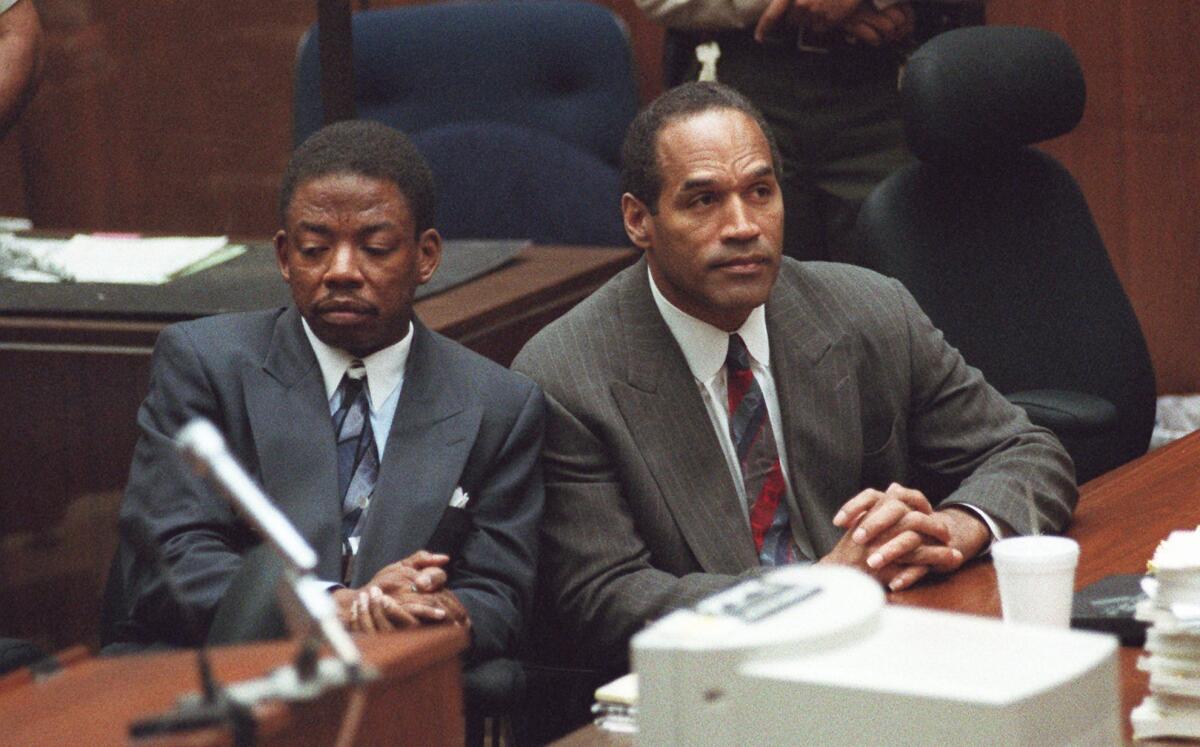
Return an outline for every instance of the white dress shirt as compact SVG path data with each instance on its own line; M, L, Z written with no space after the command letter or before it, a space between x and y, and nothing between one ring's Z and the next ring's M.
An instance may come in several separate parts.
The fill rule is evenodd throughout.
M697 383L738 492L743 513L749 523L749 512L740 465L728 426L727 387L725 362L730 334L692 316L673 305L661 292L648 271L649 282L656 306L683 353L690 370ZM790 478L787 471L787 456L776 386L770 370L769 341L765 320L765 306L757 306L736 333L745 341L751 360L751 371L763 392L782 467L789 499L794 499ZM974 513L988 527L992 541L1003 535L999 526L986 512L968 503L957 504ZM990 548L990 541L983 551Z
M679 345L697 385L724 454L739 497L742 510L749 525L749 510L741 468L729 430L727 370L725 366L730 334L682 311L665 298L657 287L651 274L647 272L654 301L673 336ZM750 368L763 393L784 476L788 497L793 497L791 483L787 471L787 458L776 386L770 370L769 343L763 305L754 309L736 334L741 336L747 347L750 357Z
M405 367L412 343L412 325L410 321L404 337L399 341L361 359L366 369L367 393L372 429L381 463L403 383ZM320 366L328 400L331 416L336 413L341 403L340 382L355 357L348 351L330 346L323 342L313 333L306 320L302 320L304 331L312 347Z

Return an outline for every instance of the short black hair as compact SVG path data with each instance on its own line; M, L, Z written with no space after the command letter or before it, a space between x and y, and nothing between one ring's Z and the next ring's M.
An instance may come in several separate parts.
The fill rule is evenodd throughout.
M622 148L621 191L632 195L642 202L652 214L656 214L662 186L657 154L658 135L664 127L676 120L712 110L729 109L744 113L756 122L769 143L775 176L780 177L781 158L773 133L760 111L744 96L728 86L713 82L689 82L667 91L639 113L629 127Z
M403 133L379 122L364 120L347 120L328 125L313 133L294 151L282 178L279 201L279 218L282 226L286 226L288 212L296 189L307 180L334 174L354 174L395 183L406 200L418 235L433 226L436 208L436 191L432 172L423 156Z

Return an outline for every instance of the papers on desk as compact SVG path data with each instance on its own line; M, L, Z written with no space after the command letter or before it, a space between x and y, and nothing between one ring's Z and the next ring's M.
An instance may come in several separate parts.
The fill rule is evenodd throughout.
M1158 547L1148 565L1155 577L1145 579L1142 585L1147 597L1137 605L1135 617L1151 624L1146 638L1145 653L1137 662L1138 668L1149 673L1149 694L1131 713L1134 739L1181 738L1200 739L1200 529L1184 531L1173 531Z
M595 703L592 708L595 725L604 730L616 733L637 733L636 723L638 688L636 673L629 673L598 688L595 692Z
M0 273L9 279L27 282L84 282L134 284L161 284L210 267L238 256L247 250L243 245L230 245L226 237L156 237L97 235L78 234L67 240L0 234Z

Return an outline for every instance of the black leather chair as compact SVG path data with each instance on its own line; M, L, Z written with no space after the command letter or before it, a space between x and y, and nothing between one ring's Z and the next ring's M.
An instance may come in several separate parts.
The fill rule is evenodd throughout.
M1071 131L1083 117L1085 86L1081 68L1068 45L1053 33L1030 28L976 27L944 33L919 48L910 59L901 84L905 130L910 148L920 160L881 183L864 204L858 220L862 264L903 281L950 343L1002 393L1025 408L1034 422L1053 429L1074 459L1080 484L1146 452L1156 409L1154 375L1143 335L1077 183L1056 160L1030 145Z
M36 664L48 658L46 653L36 646L29 642L21 639L0 638L0 676L20 668Z

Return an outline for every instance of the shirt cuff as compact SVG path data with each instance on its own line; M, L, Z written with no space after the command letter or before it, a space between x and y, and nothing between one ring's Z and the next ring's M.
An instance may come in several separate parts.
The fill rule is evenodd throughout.
M978 556L983 556L990 552L991 547L997 540L1006 538L1014 533L1005 529L993 518L982 509L969 503L954 503L947 507L958 507L967 510L972 513L984 523L989 530L990 538L986 546L981 549Z

